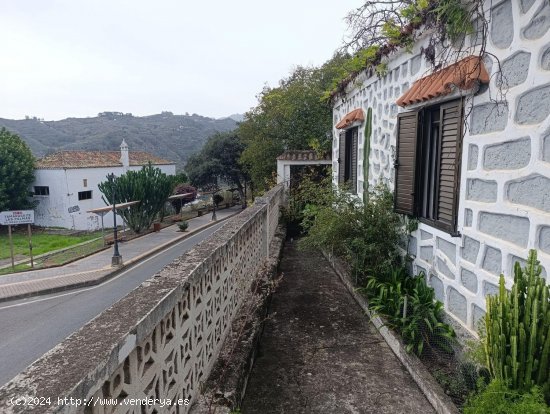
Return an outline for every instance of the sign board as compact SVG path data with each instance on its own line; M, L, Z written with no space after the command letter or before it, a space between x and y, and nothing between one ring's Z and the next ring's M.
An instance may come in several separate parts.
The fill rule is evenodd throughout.
M79 212L80 210L79 206L77 204L76 206L72 206L68 208L68 213L72 213Z
M6 211L0 212L0 225L11 225L30 224L34 224L34 210L21 210L17 211Z

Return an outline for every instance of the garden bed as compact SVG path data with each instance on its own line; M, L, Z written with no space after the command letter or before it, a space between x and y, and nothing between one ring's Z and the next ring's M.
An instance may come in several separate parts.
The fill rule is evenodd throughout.
M398 334L388 328L381 317L372 313L368 306L368 302L364 295L360 294L352 281L350 269L343 261L333 255L323 251L324 256L325 256L357 302L364 310L392 350L404 365L434 408L438 414L457 414L460 412L450 396L446 394L444 390L421 360L413 354L406 351L406 346L401 339ZM451 368L452 364L447 364L447 368ZM435 363L431 367L436 368ZM440 365L441 369L445 364Z

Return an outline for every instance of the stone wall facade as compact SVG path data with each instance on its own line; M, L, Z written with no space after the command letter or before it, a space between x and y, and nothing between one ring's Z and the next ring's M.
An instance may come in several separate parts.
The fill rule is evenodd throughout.
M499 59L502 75L497 72L497 61L487 54L484 61L491 78L489 86L481 87L476 93L465 96L465 125L462 146L458 219L459 238L422 223L410 242L415 272L424 272L437 297L454 318L473 332L485 308L485 295L494 292L501 272L506 275L508 285L512 284L512 269L515 261L524 261L530 248L538 249L545 275L550 269L550 5L546 0L505 0L498 2L487 2L487 7L492 7L486 51ZM390 57L387 74L381 78L362 74L347 89L346 97L336 100L333 113L334 126L347 113L357 108L373 108L373 118L368 180L370 187L381 181L393 188L397 114L409 110L398 107L395 102L416 80L431 73L429 66L420 54L421 47L426 45L426 38L418 40L411 54L403 51ZM363 165L364 123L359 127L358 192L361 198L364 179ZM338 145L338 130L334 129L333 152L333 182L337 184L339 150ZM498 85L505 79L508 87L505 96L507 105L493 103ZM454 99L461 95L456 92L438 101ZM476 45L475 34L464 40Z
M0 389L0 412L7 413L188 413L199 394L202 384L208 376L246 294L251 290L258 274L268 259L267 247L271 244L278 221L283 192L282 186L276 186L252 206L230 220L220 229L193 249L173 262L45 355ZM43 405L14 405L12 398L26 398L41 400ZM73 403L58 403L58 397L72 399ZM143 403L157 400L156 405ZM112 402L125 400L128 404Z

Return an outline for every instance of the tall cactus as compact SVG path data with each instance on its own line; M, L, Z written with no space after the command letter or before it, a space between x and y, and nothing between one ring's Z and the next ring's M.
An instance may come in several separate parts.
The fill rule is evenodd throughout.
M121 215L126 223L134 232L138 233L149 228L157 215L162 209L173 188L173 179L164 173L158 168L149 163L140 170L136 171L131 170L127 172L119 177L115 178L112 185L108 181L100 183L98 186L103 195L102 197L106 204L111 204L114 202L118 204L133 201L140 201L140 203L123 210L119 210L118 214ZM115 198L113 201L113 190L115 190Z
M504 275L500 276L499 294L486 297L487 311L485 318L486 336L484 344L487 358L487 364L493 377L507 381L512 388L527 391L534 385L540 386L548 398L550 394L550 369L549 364L550 342L550 308L549 304L550 290L544 279L540 277L542 269L537 260L536 250L531 250L526 266L523 270L517 261L514 267L514 285L510 291L506 291Z
M372 108L369 107L367 110L367 114L365 127L364 134L363 157L363 179L364 177L363 186L363 203L366 205L368 202L368 189L369 167L370 143L372 132Z

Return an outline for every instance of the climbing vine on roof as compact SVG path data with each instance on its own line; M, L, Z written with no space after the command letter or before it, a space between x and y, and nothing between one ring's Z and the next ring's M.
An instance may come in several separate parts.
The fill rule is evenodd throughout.
M428 46L422 49L422 54L435 70L453 63L466 54L477 54L481 56L485 53L486 38L488 22L485 17L482 0L378 0L367 1L360 7L350 12L346 18L349 35L341 49L350 56L341 72L341 76L334 81L331 89L323 97L330 99L344 92L345 87L356 78L359 73L366 69L381 76L385 75L385 58L393 52L404 49L411 52L415 42L423 34L429 34ZM465 35L471 35L477 39L466 46Z

